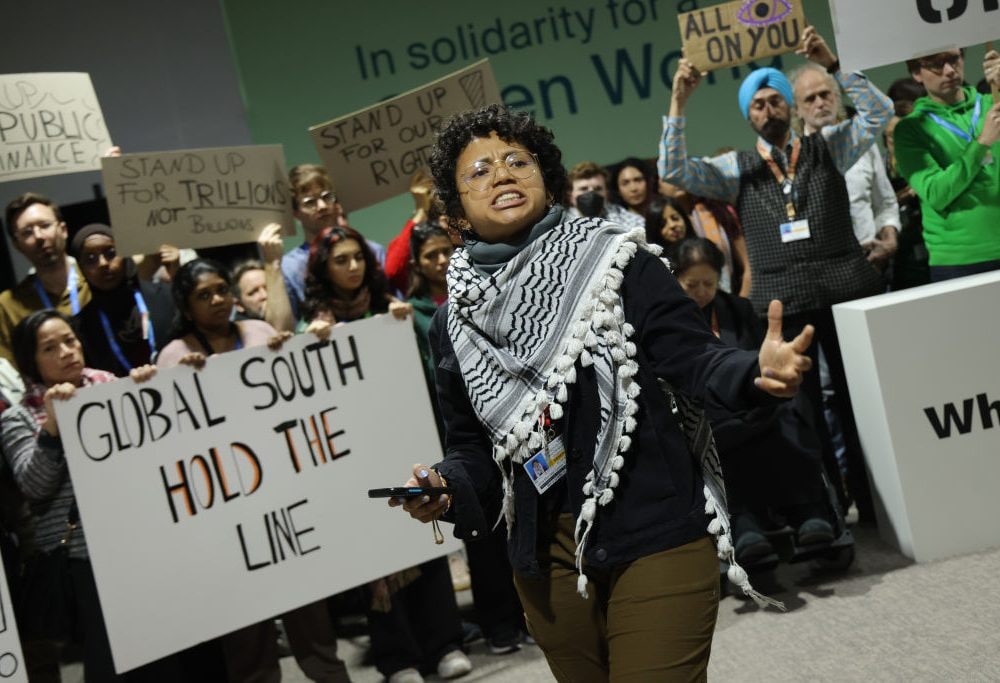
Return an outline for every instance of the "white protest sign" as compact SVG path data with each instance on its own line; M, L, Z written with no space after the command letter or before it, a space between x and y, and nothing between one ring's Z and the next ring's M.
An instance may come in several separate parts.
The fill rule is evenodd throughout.
M28 679L24 664L24 659L21 649L19 637L5 572L0 571L0 680L9 681L16 683L27 683Z
M154 254L164 242L183 248L209 247L255 241L267 223L281 223L287 236L294 233L290 194L282 147L277 145L210 148L125 155L102 159L103 179L117 250L125 254Z
M0 182L77 172L99 170L101 156L112 144L90 77L85 73L32 73L0 75Z
M1000 335L1000 318L983 312L994 310L1000 294L1000 271L914 288L833 306L854 411L874 491L879 502L879 532L909 557L924 562L1000 546L1000 496L996 495L1000 474L1000 367L996 359L996 340Z
M1000 38L1000 4L995 0L869 0L830 0L830 10L833 23L838 57L845 71L867 69L956 48L968 46Z
M679 14L678 19L684 54L699 70L706 71L744 64L765 57L783 54L799 49L801 37L806 25L801 0L736 0L727 3L702 8Z
M452 114L502 101L493 72L487 60L482 61L411 91L346 116L309 128L310 133L323 163L333 180L340 201L348 211L364 208L407 191L411 174L427 165L436 130Z
M367 499L367 489L403 484L415 462L437 462L442 454L411 322L382 316L336 328L327 342L310 335L297 335L276 352L260 346L213 356L199 373L185 366L166 370L142 385L127 379L88 388L58 407L58 420L94 570L116 668L121 671L454 550L459 544L452 538L444 545L434 545L431 529L381 500Z

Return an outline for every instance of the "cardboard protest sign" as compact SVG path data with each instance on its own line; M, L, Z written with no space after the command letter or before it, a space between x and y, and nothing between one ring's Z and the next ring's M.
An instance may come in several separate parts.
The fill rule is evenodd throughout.
M327 342L310 335L297 335L276 352L260 346L213 356L201 372L185 367L164 370L142 385L127 379L88 388L58 407L58 421L92 561L116 668L122 671L454 550L458 541L434 545L431 530L382 500L367 499L367 489L404 483L414 462L438 462L441 449L411 322L381 316L336 328Z
M799 48L806 24L801 0L738 0L679 14L678 19L685 57L701 70L706 71L744 64L765 57L783 54Z
M969 46L1000 38L1000 4L993 0L966 0L933 3L929 0L880 0L876 3L865 0L830 0L830 8L839 59L843 70L850 71L881 66L947 50ZM891 40L885 33L891 26Z
M102 159L103 178L117 250L125 254L155 253L164 242L183 248L209 247L255 241L265 226L273 222L280 223L288 236L294 233L291 198L281 145L210 148L126 155Z
M0 679L7 680L17 683L27 683L28 679L24 664L24 659L21 649L18 630L16 624L9 590L5 572L0 571Z
M77 172L99 170L101 156L112 144L90 77L85 73L33 73L0 75L0 182Z
M486 59L416 89L349 115L310 128L310 133L323 163L333 179L339 199L347 211L360 209L407 191L410 177L416 170L427 165L431 148L437 129L451 114L502 101L493 72Z

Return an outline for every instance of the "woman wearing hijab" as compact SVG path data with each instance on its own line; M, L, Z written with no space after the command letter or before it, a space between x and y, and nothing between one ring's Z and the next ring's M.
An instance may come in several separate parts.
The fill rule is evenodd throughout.
M76 233L70 243L70 252L76 259L81 272L91 288L92 299L77 316L85 352L90 367L107 371L121 377L126 376L132 368L155 362L155 355L167 341L175 309L168 286L139 279L135 262L117 252L112 231L109 226L95 223L86 226Z

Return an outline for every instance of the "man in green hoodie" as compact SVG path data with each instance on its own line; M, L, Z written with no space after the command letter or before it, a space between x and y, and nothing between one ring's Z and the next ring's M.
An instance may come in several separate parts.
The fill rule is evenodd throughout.
M956 49L906 61L913 78L925 86L928 95L915 101L914 110L896 126L894 137L898 168L921 200L925 241L929 251L932 282L1000 269L1000 109L1000 102L964 84L964 53ZM1000 54L990 49L985 56L983 68L987 81L995 87L1000 86Z

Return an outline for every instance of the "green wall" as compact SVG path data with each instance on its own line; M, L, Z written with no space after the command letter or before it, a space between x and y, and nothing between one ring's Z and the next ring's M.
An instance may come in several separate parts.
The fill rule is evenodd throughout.
M655 157L663 115L669 103L669 87L681 52L676 13L718 3L693 0L568 0L545 2L518 0L496 3L445 0L418 2L301 0L292 4L255 0L223 0L254 143L283 143L288 164L319 161L307 132L309 126L349 113L442 76L488 55L506 104L534 111L537 118L553 129L568 166L586 158L609 164L626 156ZM688 104L688 145L691 152L702 155L723 146L749 147L755 137L735 107L738 84L752 67L746 66L713 73ZM409 196L402 196L350 215L352 223L369 237L385 242L396 233L413 210ZM804 0L806 17L833 44L833 32L826 0ZM906 73L901 64L874 70L869 75L883 87ZM757 64L790 69L802 62L795 54ZM981 60L982 50L969 52L969 65ZM981 76L974 67L968 75L973 82Z

